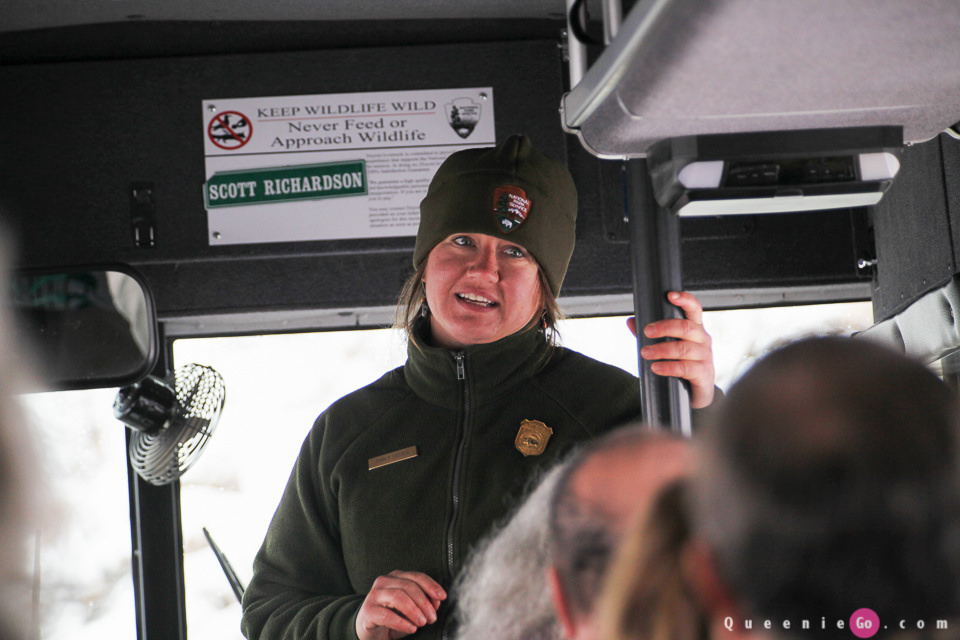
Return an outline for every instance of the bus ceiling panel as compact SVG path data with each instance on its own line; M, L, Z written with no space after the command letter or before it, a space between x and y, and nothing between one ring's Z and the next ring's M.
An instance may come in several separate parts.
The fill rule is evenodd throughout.
M274 12L274 18L268 21L234 20L149 20L133 17L121 21L79 24L24 31L5 31L1 28L4 5L0 5L0 64L27 64L31 63L284 52L373 47L418 46L464 42L494 42L539 39L558 39L562 31L562 5L556 17L504 19L489 14L481 18L383 19L355 20L303 20L281 19L274 3L261 3L263 9ZM420 9L420 3L404 3L404 10ZM322 7L329 3L312 2L313 7ZM460 2L447 2L443 6L458 6ZM116 0L101 0L120 7ZM352 3L366 9L367 3Z
M628 13L616 37L561 102L565 129L576 134L587 149L601 157L641 157L658 140L690 135L875 126L902 126L907 143L929 140L960 120L960 4L953 0L933 0L917 3L894 0L797 0L789 3L764 0L729 0L713 2L698 0L642 0Z
M564 18L564 0L458 0L454 2L398 2L394 0L327 0L320 2L309 0L286 0L268 3L251 0L238 0L225 4L217 0L168 0L162 3L139 4L135 6L110 0L44 0L42 11L38 10L36 0L5 0L0 10L0 32L38 30L90 24L113 24L155 22L243 22L267 24L280 21L316 23L359 22L377 20L399 23L412 21L449 20L475 20L495 17L505 20L516 21Z

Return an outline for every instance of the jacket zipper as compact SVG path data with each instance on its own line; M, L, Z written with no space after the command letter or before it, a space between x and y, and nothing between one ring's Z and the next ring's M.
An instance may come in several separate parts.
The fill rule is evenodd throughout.
M463 416L458 444L455 458L452 489L452 511L447 530L446 548L448 573L451 583L455 576L455 547L454 534L459 515L460 497L460 478L462 471L462 460L467 439L469 423L470 401L469 388L467 384L465 368L465 353L458 352L453 355L456 365L456 380L461 383ZM444 622L442 637L447 638L447 626Z
M458 352L453 355L456 362L456 379L461 383L462 395L463 417L455 459L452 490L452 511L447 533L447 556L448 574L452 580L455 576L455 568L454 564L455 556L454 531L459 515L460 492L459 490L462 461L466 440L466 433L469 411L469 395L466 383L465 364L465 353Z

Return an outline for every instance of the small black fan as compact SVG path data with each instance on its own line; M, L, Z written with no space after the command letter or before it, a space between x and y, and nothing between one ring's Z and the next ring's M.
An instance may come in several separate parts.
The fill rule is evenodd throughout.
M128 451L131 466L145 481L158 486L168 484L181 476L198 458L216 428L225 400L225 386L219 373L210 367L196 364L189 364L178 368L164 379L149 376L136 384L121 388L114 402L114 416L133 429Z

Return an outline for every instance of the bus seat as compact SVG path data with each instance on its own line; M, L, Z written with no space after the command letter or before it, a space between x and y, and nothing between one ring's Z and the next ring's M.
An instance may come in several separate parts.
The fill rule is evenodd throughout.
M932 363L960 350L960 276L955 276L947 284L920 297L898 314L875 324L861 332L856 336L877 341L899 349L927 363Z

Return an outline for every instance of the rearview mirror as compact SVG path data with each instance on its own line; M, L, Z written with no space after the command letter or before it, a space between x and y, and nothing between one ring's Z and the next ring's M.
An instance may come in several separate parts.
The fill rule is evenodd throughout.
M35 367L45 388L59 390L125 386L139 381L152 370L158 358L158 342L152 297L147 287L140 277L125 267L71 269L67 271L25 271L14 274L11 292L18 332L38 361Z

